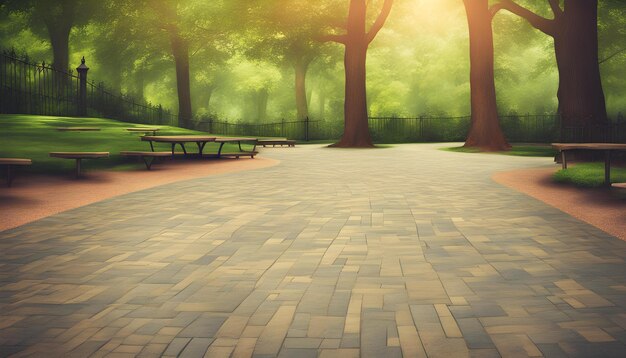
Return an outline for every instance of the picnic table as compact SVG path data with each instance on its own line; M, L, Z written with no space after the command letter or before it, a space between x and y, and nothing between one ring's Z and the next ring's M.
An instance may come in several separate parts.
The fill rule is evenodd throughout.
M171 152L173 157L175 153L175 147L177 144L180 145L185 155L188 155L185 145L187 143L196 143L198 147L198 152L199 156L202 156L203 149L208 142L215 142L216 137L207 136L199 135L176 135L172 136L142 136L140 140L150 142L150 147L153 152L154 150L153 142L160 143L167 143L171 144Z
M97 127L57 127L56 129L57 131L72 132L77 132L96 131L100 131L101 129Z
M6 166L7 187L10 187L13 181L13 177L12 168L14 166L27 166L32 164L32 160L24 158L0 158L0 165Z
M267 139L262 139L258 141L258 144L263 146L264 147L271 145L274 147L277 145L281 146L295 147L296 141L297 140L290 140L286 138L269 138Z
M49 155L51 157L65 159L75 159L75 169L76 177L79 178L81 174L81 161L84 159L90 159L109 158L109 152L50 152Z
M216 155L217 158L226 157L234 157L238 159L242 156L249 156L253 159L256 154L259 154L256 150L256 146L258 142L258 138L240 137L219 137L215 139L215 143L220 143L220 146ZM237 143L239 151L232 153L222 153L223 148L226 143ZM251 151L243 150L241 146L242 142L249 142L255 145Z
M605 162L605 178L604 185L610 188L611 184L610 172L611 174L611 162L612 152L619 151L626 151L626 144L614 143L553 143L552 147L560 152L562 163L562 168L567 170L567 161L566 152L575 150L582 151L599 151L604 152Z
M161 128L147 127L135 127L133 128L126 128L127 131L132 132L138 132L145 133L147 136L150 132L152 136L155 136L156 134L160 129Z

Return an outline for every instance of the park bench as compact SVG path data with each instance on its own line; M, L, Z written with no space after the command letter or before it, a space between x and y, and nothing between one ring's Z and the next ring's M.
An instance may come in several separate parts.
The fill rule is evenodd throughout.
M57 131L70 132L77 132L96 131L100 131L101 129L97 127L57 127L56 129Z
M212 156L218 158L234 158L238 159L241 157L249 156L252 160L258 153L256 147L258 142L257 138L234 138L224 137L222 138L216 138L215 141L216 143L220 143L220 146L216 155L207 155L210 157ZM239 152L230 152L224 153L223 150L225 143L237 143ZM242 149L241 144L243 142L248 142L254 145L252 151L247 151Z
M137 132L144 133L145 135L149 135L155 136L157 131L161 130L159 128L147 127L136 127L134 128L127 128L125 129L129 132Z
M566 154L569 151L589 151L593 152L595 151L604 152L605 162L605 178L604 187L611 187L611 164L612 152L619 151L626 151L626 144L616 143L553 143L552 147L560 152L561 157L562 169L565 170L568 166Z
M264 147L271 145L274 147L279 144L282 148L282 146L295 147L296 141L294 140L289 140L285 138L277 138L273 139L266 139L260 140L259 139L258 144Z
M13 179L12 166L23 166L32 165L32 159L16 158L0 158L0 165L6 166L7 187L11 186Z
M74 159L76 164L75 169L76 177L79 178L81 173L81 161L84 159L90 159L109 158L109 152L50 152L49 155L51 157L65 159Z
M623 190L626 190L626 183L614 183L613 182L612 187Z
M151 150L154 151L154 147L153 142L160 143L166 143L171 145L171 155L174 156L175 154L175 147L177 144L181 147L186 157L188 153L185 147L185 143L196 143L198 150L198 156L202 157L204 146L209 142L214 142L216 137L212 137L200 135L175 135L173 136L142 136L141 139L143 141L148 141L150 144Z
M147 170L150 170L152 165L158 157L173 157L170 151L164 152L140 151L121 151L120 155L128 157L138 157L143 161L146 166Z

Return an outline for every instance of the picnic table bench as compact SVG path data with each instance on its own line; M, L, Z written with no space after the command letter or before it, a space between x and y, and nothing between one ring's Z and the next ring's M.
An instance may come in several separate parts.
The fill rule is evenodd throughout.
M605 178L604 185L607 187L611 187L611 160L612 152L617 151L626 151L626 144L614 143L553 143L552 147L560 152L563 169L567 169L567 161L566 152L571 151L600 151L605 153Z
M264 147L271 145L274 147L279 144L282 148L282 146L295 147L296 141L297 140L291 140L284 138L274 138L270 139L262 139L258 141L258 144L263 146Z
M156 134L160 129L161 128L145 127L136 127L132 128L126 128L127 131L132 132L138 132L145 133L145 135L148 135L150 132L152 136L155 136Z
M65 159L74 159L76 164L75 168L76 178L80 177L81 171L81 161L84 159L90 159L109 158L109 152L50 152L49 155L51 157Z
M254 156L258 154L256 150L256 146L258 142L258 138L249 138L245 137L237 138L219 137L215 139L215 143L221 143L217 153L215 157L219 158L226 157L234 157L238 159L243 156L248 156L252 159L254 159ZM237 143L239 151L237 152L222 153L223 148L226 143ZM241 142L249 142L254 145L253 149L250 151L243 150L241 146Z
M0 158L0 165L6 166L7 187L11 186L13 179L12 166L23 166L32 165L32 160L23 158Z
M130 157L136 157L141 158L146 166L147 170L150 170L152 165L158 157L170 157L173 155L169 152L164 152L142 151L122 151L119 155Z
M154 152L153 142L162 143L167 143L171 144L171 155L174 156L175 154L175 147L178 143L181 147L186 157L188 154L184 144L189 143L196 143L198 147L198 153L201 158L203 150L207 142L215 142L216 137L205 136L199 135L177 135L173 136L142 136L141 139L143 141L149 141L151 149Z
M96 131L100 131L101 129L97 127L57 127L56 129L57 131L72 132L77 132Z

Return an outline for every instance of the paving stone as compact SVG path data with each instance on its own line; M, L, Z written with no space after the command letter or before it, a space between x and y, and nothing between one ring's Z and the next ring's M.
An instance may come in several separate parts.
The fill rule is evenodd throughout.
M278 150L266 150L263 154L281 161L276 167L189 180L116 197L0 233L0 355L125 357L130 356L334 357L385 356L427 357L570 356L574 357L621 356L626 349L626 243L538 201L497 184L489 178L495 171L553 165L552 159L460 154L437 150L442 144L409 144L381 150L331 150L314 145Z

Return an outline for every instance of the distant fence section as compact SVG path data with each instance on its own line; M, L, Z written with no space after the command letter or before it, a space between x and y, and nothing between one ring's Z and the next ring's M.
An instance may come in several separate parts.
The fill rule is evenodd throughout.
M500 115L500 123L507 140L514 143L584 142L589 141L626 143L626 121L620 116L608 125L600 127L583 127L563 126L559 115ZM464 141L470 128L471 116L453 117L427 117L369 117L369 127L373 140L380 143L441 142L455 142ZM318 120L302 121L283 121L263 124L245 123L234 123L205 119L196 122L195 127L199 130L217 134L268 137L284 137L301 140L333 140L341 137L344 124L340 121L322 121Z
M132 97L121 94L114 94L101 83L97 84L93 81L87 81L87 68L84 62L77 69L77 73L60 71L44 63L39 64L33 63L25 56L18 56L14 51L1 51L0 56L0 113L69 116L88 116L108 118L135 123L177 125L177 116L158 105L153 105L142 100L136 100Z

